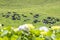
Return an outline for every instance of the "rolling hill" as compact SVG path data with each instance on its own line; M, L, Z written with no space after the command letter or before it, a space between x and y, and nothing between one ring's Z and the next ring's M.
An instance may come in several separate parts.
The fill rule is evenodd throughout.
M8 12L17 12L18 14L22 14L23 13L28 16L32 19L31 20L26 22L25 23L32 23L30 22L34 20L32 16L27 13L30 13L31 12L35 14L38 13L42 15L40 18L37 19L39 20L49 16L53 17L60 18L60 0L0 0L0 15L2 13L6 14ZM21 21L22 22L18 21L14 21L10 19L11 18L6 19L0 16L0 23L6 24L4 25L6 26L10 26L8 25L13 26L18 26L22 24L24 24L24 22L22 20L23 20L27 18L21 19ZM36 27L38 25L39 26L44 24L40 23L35 24L33 23ZM60 22L59 22L55 25L59 25ZM27 14L28 14L29 15L27 15Z

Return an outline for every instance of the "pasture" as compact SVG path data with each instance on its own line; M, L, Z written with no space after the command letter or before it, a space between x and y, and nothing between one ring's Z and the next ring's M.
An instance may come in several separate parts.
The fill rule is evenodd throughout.
M5 25L3 26L9 26L18 27L20 25L30 23L36 26L36 27L43 26L50 26L50 24L44 24L42 21L42 20L47 18L48 17L52 17L60 19L60 0L36 0L38 1L34 0L16 0L18 1L12 0L7 1L9 0L0 0L0 23L3 24ZM15 12L20 15L20 20L12 20L12 17L11 17L13 14L13 12ZM11 16L8 18L4 17L2 17L3 13L5 15L7 15L8 12L11 12ZM36 14L39 14L39 17L38 18L34 18L35 13ZM60 21L58 22L57 22L54 24L52 25L60 25ZM35 20L39 20L41 22L34 23L33 21ZM28 17L23 17L22 14L26 15ZM32 15L29 13L34 13ZM28 20L26 22L26 19L30 19ZM25 21L25 22L24 23L24 21Z

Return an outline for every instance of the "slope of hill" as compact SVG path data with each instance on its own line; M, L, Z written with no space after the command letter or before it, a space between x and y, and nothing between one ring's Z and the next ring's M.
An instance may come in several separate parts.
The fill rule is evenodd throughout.
M42 17L38 18L38 20L43 19L45 17L51 16L52 17L60 18L60 0L0 0L0 15L2 13L6 14L7 12L16 12L20 14L22 13L25 13L26 15L31 12L35 14L37 13L42 14ZM22 20L24 20L25 18L20 20L20 21L14 21L9 18L8 19L3 18L0 16L1 18L0 18L0 23L4 23L5 24L5 26L11 25L11 26L17 26L21 24L24 24L24 22ZM31 15L28 15L32 20L29 21L25 23L32 23L31 21L35 20L33 19L33 17L31 17ZM37 23L36 26L44 25L42 23ZM57 23L58 26L60 22ZM20 21L21 21L21 22ZM33 23L34 24L34 23Z
M58 2L60 2L60 0L0 0L0 7L5 8L19 8L23 7L21 8L26 7L34 6L41 5L39 6L44 5L45 6L47 4L53 3L51 4Z

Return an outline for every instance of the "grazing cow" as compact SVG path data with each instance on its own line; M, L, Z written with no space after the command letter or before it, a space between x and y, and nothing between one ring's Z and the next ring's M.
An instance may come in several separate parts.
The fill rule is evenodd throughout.
M54 20L50 17L47 17L48 22L49 21L50 21Z
M56 21L59 22L60 20L57 18L51 17L47 17L47 19L43 19L43 23L48 24L48 23L51 24L51 25L56 23Z
M22 14L23 17L28 17L26 15Z
M15 16L12 16L12 20L16 20Z
M15 19L20 20L20 15L15 13L14 13L12 17L13 20L17 20Z
M35 14L34 17L34 18L38 18L39 16L39 14Z
M58 22L60 21L60 19L56 18L58 19L54 19Z
M33 21L34 23L41 22L39 20L35 20Z
M47 19L51 19L51 17L47 17Z
M48 20L44 19L43 20L42 22L45 24L48 24Z
M36 23L39 21L37 20L32 21L35 23Z

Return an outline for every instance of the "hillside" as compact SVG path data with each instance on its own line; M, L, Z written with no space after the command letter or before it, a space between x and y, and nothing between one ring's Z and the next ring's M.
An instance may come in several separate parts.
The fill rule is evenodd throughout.
M55 5L53 4L57 5L56 1L57 2L60 2L60 0L36 0L38 1L34 0L0 0L0 7L3 8L21 8L25 7L38 6L43 6L41 5L45 6L46 4L51 5L49 4Z
M11 20L11 17L7 19L0 16L1 18L0 18L0 23L2 23L5 24L5 26L11 25L10 26L18 26L22 24L25 24L25 23L32 23L32 22L34 20L33 17L27 13L31 13L32 12L34 14L38 13L38 14L41 14L42 15L41 17L37 18L39 20L41 19L42 20L43 18L50 16L50 17L56 17L56 18L60 18L60 0L0 0L0 15L2 13L6 14L7 12L10 12L13 13L13 12L17 12L18 14L24 14L28 16L28 18L30 18L31 20L26 22L23 22L23 20L25 20L26 18L23 18L21 20L18 20L18 21L13 21L13 20ZM37 23L35 24L33 23L36 26L41 26L41 25L45 25L43 23ZM59 23L60 23L60 22L57 22L57 24L54 25L60 25ZM27 14L28 14L28 15Z

